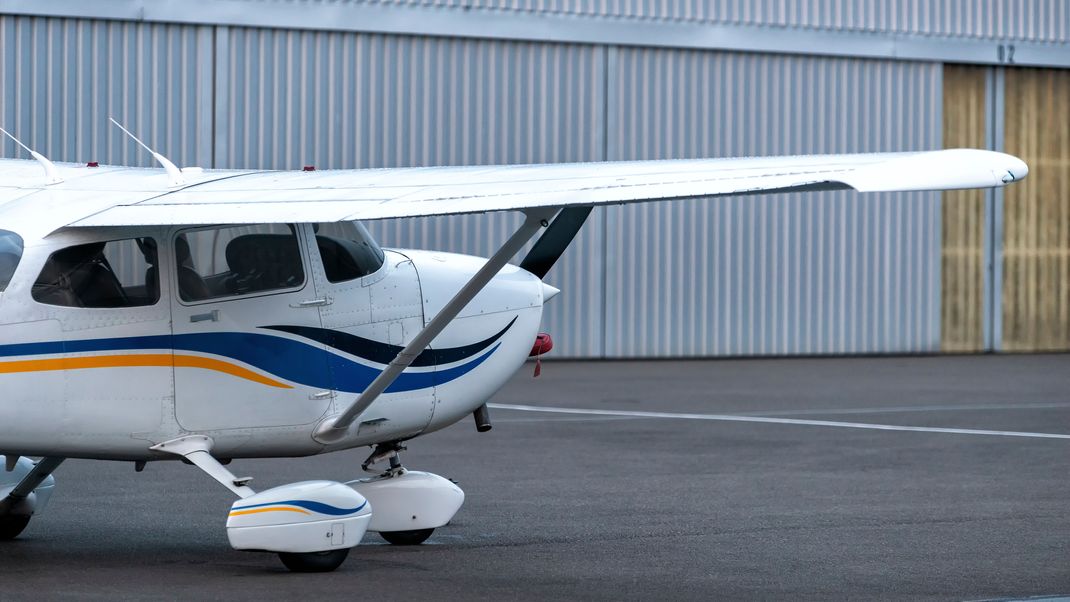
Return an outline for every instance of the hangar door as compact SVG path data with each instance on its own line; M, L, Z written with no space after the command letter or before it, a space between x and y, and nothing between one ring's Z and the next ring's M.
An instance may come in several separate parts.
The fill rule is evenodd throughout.
M1005 149L1026 161L1031 171L1026 181L1006 189L1004 199L1002 316L1002 349L1008 351L1070 350L1070 118L1070 70L1038 69L1007 69L1005 76L1005 111L1004 123Z
M994 148L1022 157L1032 170L1025 181L998 191L958 191L944 193L942 216L942 349L947 352L995 351L1070 351L1070 120L1070 70L1013 68L946 65L944 69L944 148L963 147Z
M943 192L942 207L942 226L941 347L944 352L972 352L984 350L985 292L985 242L984 237L986 196L981 189ZM986 90L989 67L946 65L943 72L943 139L945 148L986 148Z

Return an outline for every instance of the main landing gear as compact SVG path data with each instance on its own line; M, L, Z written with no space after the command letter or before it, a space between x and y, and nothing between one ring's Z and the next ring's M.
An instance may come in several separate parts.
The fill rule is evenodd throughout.
M293 572L308 573L331 572L341 566L348 556L350 548L340 550L305 553L278 553L279 557L286 568Z
M0 516L0 541L11 540L19 536L29 523L31 516Z
M36 463L26 458L15 456L0 456L0 532L0 541L12 540L21 534L34 514L44 509L50 499L55 481L51 474L62 462L64 458L45 458Z
M352 548L359 544L366 531L378 532L388 542L399 545L415 545L424 542L436 529L448 523L464 502L464 493L449 480L429 473L405 470L397 454L405 448L398 441L379 444L362 466L367 471L373 464L389 460L389 469L373 477L344 483L329 481L305 481L256 492L248 486L251 477L237 478L210 454L212 440L207 436L193 435L155 445L153 450L182 456L240 497L231 507L227 522L228 539L235 550L276 552L285 566L295 572L330 572L342 564Z

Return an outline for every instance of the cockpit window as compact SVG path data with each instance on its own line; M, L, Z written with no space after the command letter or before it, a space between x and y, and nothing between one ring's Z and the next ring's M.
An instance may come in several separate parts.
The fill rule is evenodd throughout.
M305 282L299 243L293 226L278 224L204 229L184 232L175 239L175 255L179 295L182 300L189 302L299 287Z
M90 243L68 247L55 252L47 260L32 289L32 298L41 303L66 307L95 308L116 308L154 305L159 299L159 285L157 244L153 238L136 238L113 241Z
M315 225L317 246L329 281L335 283L351 280L376 272L384 263L384 253L364 226L359 222L335 222Z
M21 237L13 232L5 230L0 230L0 292L4 291L9 283L20 261L23 251L24 243Z

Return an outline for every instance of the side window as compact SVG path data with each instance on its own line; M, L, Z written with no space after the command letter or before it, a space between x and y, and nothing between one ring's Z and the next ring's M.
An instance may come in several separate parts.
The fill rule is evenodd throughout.
M159 276L157 267L157 244L153 238L136 238L71 246L55 252L47 260L32 289L32 298L41 303L66 307L103 308L135 307L153 305L159 300Z
M305 282L298 240L293 227L279 224L214 228L183 232L175 239L175 254L179 295L182 300L188 302L298 287Z
M0 292L4 291L9 283L22 257L24 243L21 237L13 232L5 230L0 230Z
M384 262L384 253L364 226L358 222L335 222L315 225L317 246L329 281L335 283L351 280L365 276L378 270Z

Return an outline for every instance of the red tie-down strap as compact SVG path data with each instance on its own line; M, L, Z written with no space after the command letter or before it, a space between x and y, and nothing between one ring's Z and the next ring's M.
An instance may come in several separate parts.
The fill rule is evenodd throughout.
M534 377L538 377L541 373L541 360L540 356L552 350L553 346L553 342L551 336L546 333L539 333L537 336L529 357L535 357L536 361Z

